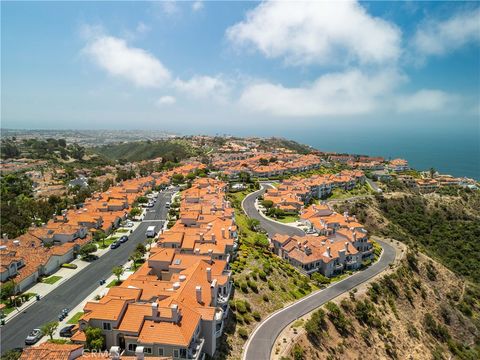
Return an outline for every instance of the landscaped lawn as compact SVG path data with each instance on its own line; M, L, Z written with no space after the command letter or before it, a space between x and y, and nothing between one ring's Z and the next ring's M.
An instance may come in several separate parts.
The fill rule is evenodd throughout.
M103 249L108 247L114 242L117 240L118 240L119 236L110 236L104 240L105 246L104 246L102 241L100 241L97 243L100 249Z
M82 312L78 312L70 318L67 322L67 324L77 324L79 320L82 316L84 313Z
M111 281L107 286L107 288L109 288L120 285L123 281L120 280L119 282L117 279L115 279Z
M129 229L122 228L115 231L118 233L126 233L130 231Z
M287 215L282 218L274 219L275 220L276 220L283 223L291 223L295 222L299 220L299 216L297 215Z
M51 276L42 280L43 283L51 284L50 285L55 283L61 279L63 277L54 275L52 276Z

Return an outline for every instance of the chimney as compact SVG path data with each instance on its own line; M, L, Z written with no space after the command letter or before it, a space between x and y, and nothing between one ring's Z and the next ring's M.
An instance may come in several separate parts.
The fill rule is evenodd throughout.
M212 241L216 241L216 237L215 234L212 234L212 238L211 236L212 240Z
M135 355L137 360L143 360L144 358L144 346L137 346L135 350Z
M200 286L196 286L196 299L198 303L202 303L202 287Z
M228 231L228 238L231 238L232 236L232 228L233 227L229 226Z
M195 248L194 253L197 255L201 254L200 253L200 249L199 248Z
M198 234L200 235L200 241L203 241L204 239L204 234L202 233Z
M207 269L206 267L207 280L210 284L212 280L211 272L211 268L209 266Z
M178 305L176 304L172 304L170 308L171 308L172 314L172 320L176 323L178 320L179 313L178 310Z
M354 229L352 232L352 237L353 241L356 241L356 232Z
M327 256L330 257L331 257L331 251L330 247L327 247Z
M109 354L111 359L114 360L120 360L120 347L118 346L112 346L110 349Z
M151 304L152 316L154 318L156 318L158 315L158 303L155 302Z
M346 252L349 252L349 243L347 242L345 242L345 248Z
M20 241L18 240L14 240L13 243L15 246L20 246Z
M213 261L213 251L214 250L210 249L208 250L208 254L210 258L210 263L214 262Z
M226 238L225 233L225 228L222 228L221 230L222 238Z

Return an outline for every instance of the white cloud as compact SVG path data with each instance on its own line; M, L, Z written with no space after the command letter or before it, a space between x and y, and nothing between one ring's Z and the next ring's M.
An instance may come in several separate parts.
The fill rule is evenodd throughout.
M155 103L158 107L162 107L166 105L172 105L176 103L176 98L172 96L163 96L159 98Z
M432 112L444 110L456 103L456 96L447 93L439 90L424 89L409 95L398 96L396 99L396 107L399 112Z
M286 2L268 1L262 3L248 13L245 20L229 28L226 33L228 39L235 45L253 45L266 56L270 58L284 58L289 64L309 64L313 63L328 64L348 63L355 60L361 63L382 63L394 61L399 57L401 50L401 32L395 25L384 20L370 15L361 5L354 1L338 1Z
M424 55L442 55L459 48L469 43L480 43L480 7L475 10L471 11L463 11L455 14L448 19L443 21L437 20L429 20L420 25L413 38L413 45L417 53Z
M213 96L219 98L225 97L229 91L229 87L225 81L220 77L202 76L196 75L189 79L185 81L178 79L174 82L175 88L180 91L191 95L198 98L207 97Z
M174 0L164 0L160 2L163 12L169 16L177 14L180 10L176 1Z
M203 1L199 0L197 0L192 3L192 10L194 11L198 11L202 9L203 9L204 6Z
M345 72L328 74L321 76L314 82L303 87L289 88L279 85L266 82L255 84L247 87L241 96L240 103L246 108L252 111L260 111L278 116L294 116L353 115L369 113L379 108L382 104L382 99L404 80L403 76L392 70L387 70L371 75L366 74L358 70L350 70Z
M139 22L136 28L136 33L140 34L144 34L148 33L151 29L149 26L142 22Z
M100 67L107 71L111 75L120 77L130 81L137 86L142 87L159 87L170 81L171 76L169 71L158 59L148 52L142 49L128 46L125 40L111 36L101 34L97 34L91 37L82 52L86 54Z

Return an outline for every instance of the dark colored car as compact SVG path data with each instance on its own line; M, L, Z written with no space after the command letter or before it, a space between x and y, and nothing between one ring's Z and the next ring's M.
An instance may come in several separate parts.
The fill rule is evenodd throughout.
M121 244L119 241L116 241L110 245L110 247L111 249L115 249L119 247Z
M61 329L59 334L60 334L61 337L65 337L70 338L73 334L73 328L76 326L74 325L70 325Z
M121 243L124 243L128 241L129 239L127 235L123 235L123 237L122 235L118 241Z

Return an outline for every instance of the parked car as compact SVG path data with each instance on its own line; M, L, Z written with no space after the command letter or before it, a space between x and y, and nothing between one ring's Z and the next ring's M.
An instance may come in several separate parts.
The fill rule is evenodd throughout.
M123 235L123 237L122 235L118 241L121 243L124 243L128 241L129 239L127 235Z
M115 249L119 247L121 244L119 241L114 241L116 242L113 242L110 246L111 249Z
M125 225L125 227L133 227L134 225L135 224L131 221L127 221Z
M154 202L148 202L147 207L153 207L154 206Z
M73 334L73 327L74 329L75 325L70 325L61 329L59 334L61 337L65 337L70 338Z
M32 345L36 343L41 339L43 335L41 330L37 328L38 329L33 329L31 333L26 337L25 342L26 345Z
M170 208L171 203L170 202L166 202L166 206L165 204L166 208Z

